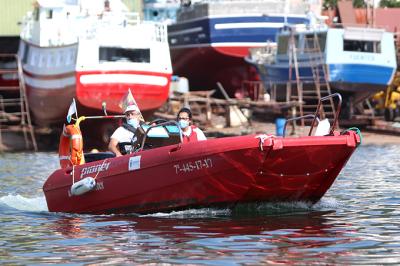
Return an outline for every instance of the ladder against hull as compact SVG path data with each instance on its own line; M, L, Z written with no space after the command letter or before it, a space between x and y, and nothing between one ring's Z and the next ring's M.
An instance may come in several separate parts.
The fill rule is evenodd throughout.
M295 30L292 30L289 40L289 68L287 88L287 98L291 101L299 101L294 116L298 115L302 117L313 114L320 100L325 97L332 94L330 86L327 77L327 68L324 59L324 51L326 37L322 39L317 32L305 34L304 39L303 37L304 45L300 48L296 47L296 43L298 43ZM335 104L331 98L329 101L323 102L320 110L319 117L322 119L327 118L332 121L335 113ZM299 57L303 57L302 64L307 66L309 75L300 74L299 66ZM305 123L304 119L301 119L301 126L304 127ZM292 84L296 84L296 88L292 88Z
M25 144L25 149L32 149L37 152L37 145L31 120L27 98L24 79L22 71L22 67L19 58L16 54L0 54L0 132L0 152L3 148L3 139L2 134L5 132L23 133Z

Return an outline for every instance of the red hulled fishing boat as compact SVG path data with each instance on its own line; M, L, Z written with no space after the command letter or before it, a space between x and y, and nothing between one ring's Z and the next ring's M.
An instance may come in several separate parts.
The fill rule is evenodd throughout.
M228 207L239 203L260 202L304 201L314 203L318 201L330 187L360 142L360 136L353 131L339 132L333 130L338 117L322 136L311 136L317 116L315 116L308 136L300 137L277 137L270 135L252 135L211 139L204 141L181 144L181 132L176 125L165 123L147 127L141 148L133 153L118 157L101 157L99 153L97 160L56 170L47 180L43 187L49 210L53 212L88 213L100 214L105 213L147 213L192 208L221 206ZM152 130L158 130L158 134L151 136ZM90 179L89 185L83 184ZM152 145L145 144L153 141Z

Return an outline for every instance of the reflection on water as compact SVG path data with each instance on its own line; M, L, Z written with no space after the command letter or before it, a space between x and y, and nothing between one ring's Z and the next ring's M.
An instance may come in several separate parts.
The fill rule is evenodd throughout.
M143 216L127 215L122 216L104 215L100 216L48 213L41 187L47 176L58 167L57 155L49 153L28 154L0 154L0 175L3 185L0 191L0 222L2 226L0 233L0 261L5 264L45 264L49 263L80 264L130 264L155 263L223 265L283 263L288 264L373 264L400 263L399 188L399 175L397 171L400 161L396 146L361 146L321 202L313 206L300 203L241 205L232 210L224 209L207 209L155 214Z

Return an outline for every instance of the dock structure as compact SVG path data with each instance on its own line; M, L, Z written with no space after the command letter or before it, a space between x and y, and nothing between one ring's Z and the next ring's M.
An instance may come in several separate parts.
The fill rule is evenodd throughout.
M0 54L0 114L0 152L3 151L3 134L6 132L10 132L16 134L22 133L25 141L25 149L32 149L37 152L37 145L31 120L22 70L21 63L18 56L15 54Z
M170 97L165 107L156 112L155 116L163 119L174 120L180 108L189 106L193 114L193 121L197 124L205 128L212 130L219 128L243 126L248 126L252 124L252 113L261 113L265 119L281 116L284 111L289 109L294 108L298 105L298 101L280 102L270 99L264 99L264 95L265 91L262 87L262 82L252 81L244 84L244 89L247 90L247 96L252 96L240 99L234 98L230 98L220 83L218 84L219 92L215 90L193 91L189 91L185 93L174 92ZM222 98L213 95L222 94Z

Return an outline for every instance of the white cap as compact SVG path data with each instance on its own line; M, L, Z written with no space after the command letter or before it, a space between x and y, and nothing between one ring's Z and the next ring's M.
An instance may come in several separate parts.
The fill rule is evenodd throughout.
M140 111L137 105L130 105L128 106L127 106L124 112L125 113L129 111L135 111L140 113Z

